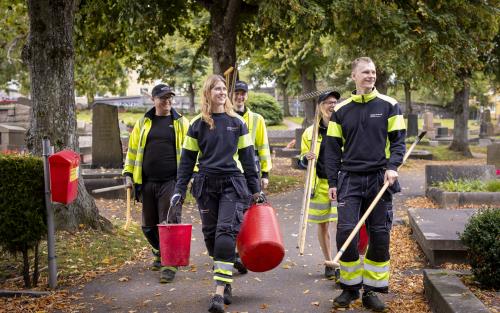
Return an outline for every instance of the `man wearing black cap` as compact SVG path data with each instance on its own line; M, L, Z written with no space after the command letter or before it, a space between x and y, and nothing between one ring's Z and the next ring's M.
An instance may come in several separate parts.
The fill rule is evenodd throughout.
M318 240L325 259L325 261L332 261L332 250L336 254L336 248L335 241L332 249L331 238L329 228L330 223L335 223L337 220L337 208L330 200L328 194L328 183L325 165L326 160L325 153L325 148L328 124L337 102L340 98L340 94L336 91L329 91L320 95L318 99L319 105L320 118L318 130L317 143L314 151L311 151L313 137L314 125L309 126L304 132L302 136L301 147L301 154L299 160L299 166L305 169L310 160L316 159L316 165L311 174L313 178L308 215L308 222L313 223L318 225ZM339 270L329 266L325 266L325 277L328 279L337 279L340 274Z
M143 203L142 218L142 229L145 236L152 247L154 258L152 270L160 270L160 283L168 283L173 281L177 268L170 266L162 266L159 248L159 240L157 224L168 220L169 223L180 223L181 217L181 205L174 206L168 213L170 199L173 194L176 181L177 169L180 159L182 146L189 126L189 121L174 110L172 103L175 94L172 88L164 84L159 84L153 88L152 93L153 108L146 113L135 125L129 139L128 151L123 172L128 186L135 186L136 196Z
M264 119L260 114L250 111L248 107L244 104L248 99L248 86L246 82L242 81L236 81L234 90L233 103L234 110L241 116L242 116L248 128L255 151L255 160L257 169L260 174L261 189L264 191L268 186L269 182L269 173L272 167L271 157L267 133L266 127ZM238 256L233 266L242 274L247 273L247 270L241 262Z

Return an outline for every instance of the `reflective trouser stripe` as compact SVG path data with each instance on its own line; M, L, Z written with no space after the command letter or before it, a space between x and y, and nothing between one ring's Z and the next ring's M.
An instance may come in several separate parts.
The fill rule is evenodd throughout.
M362 275L363 273L363 269L361 265L359 258L358 260L350 262L346 262L340 261L340 282L346 285L354 285L362 283L363 279Z
M213 278L214 280L223 282L228 283L232 283L233 279L232 280L232 275L233 263L229 262L215 261L214 264L214 274Z
M163 266L161 267L161 271L168 269L169 270L170 270L174 272L177 272L177 268L176 267L168 266Z
M390 261L376 262L365 258L364 263L363 279L363 283L368 286L377 287L387 287L388 285L390 273Z

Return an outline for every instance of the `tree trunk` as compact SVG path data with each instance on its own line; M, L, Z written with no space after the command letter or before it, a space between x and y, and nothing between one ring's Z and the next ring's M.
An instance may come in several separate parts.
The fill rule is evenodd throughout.
M283 98L283 112L285 117L291 116L290 112L289 103L289 98L287 92L287 84L285 83L279 83L278 86L281 91Z
M34 249L34 267L32 280L33 282L33 286L36 287L37 287L39 278L39 242L38 240L35 244Z
M302 93L305 94L316 91L316 87L315 74L310 72L310 69L306 66L301 66L300 70L300 74L302 87ZM310 99L303 102L304 108L305 117L302 126L304 129L311 125L314 119L316 107L315 99Z
M23 276L24 284L26 288L31 288L30 276L29 255L28 253L29 251L27 244L24 244L24 247L22 248L23 264Z
M74 84L74 62L73 29L75 2L71 0L28 0L28 8L30 23L30 31L27 43L23 50L23 58L28 64L31 83L32 114L31 123L27 136L28 147L33 154L42 155L42 138L47 135L56 152L65 149L79 150L76 129L76 118ZM55 213L68 218L58 223L68 230L70 226L76 230L81 223L97 229L110 229L110 222L102 222L93 198L87 193L82 179L79 180L78 198L70 205Z
M453 105L454 119L453 140L449 148L450 150L455 151L461 152L465 157L473 157L469 147L468 136L468 127L469 107L469 103L470 85L468 81L468 77L466 74L462 74L461 77L463 84L460 89L456 89L454 93Z
M387 72L383 70L379 70L381 71L377 71L377 77L375 85L378 92L385 95L386 93L387 95L388 86L388 84L387 86L389 76Z
M236 59L236 46L238 18L241 8L242 0L229 0L225 1L215 1L209 6L210 17L211 33L209 41L209 53L213 62L213 72L216 74L222 74L230 67L235 65Z
M411 86L409 81L405 81L404 84L405 101L406 105L405 115L408 116L408 114L414 113L413 112L411 102Z
M188 87L188 92L190 101L190 105L189 110L190 114L195 114L196 110L195 97L194 83L193 82L189 82Z

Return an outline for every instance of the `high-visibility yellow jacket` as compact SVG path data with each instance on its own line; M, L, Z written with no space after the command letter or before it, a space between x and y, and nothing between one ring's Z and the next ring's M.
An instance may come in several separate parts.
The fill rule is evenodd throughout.
M248 128L254 147L260 163L260 169L264 177L269 173L272 168L272 164L270 150L267 133L265 122L263 117L259 114L251 111L245 107L245 112L242 116Z
M304 131L301 138L301 152L299 158L299 166L304 167L302 168L307 168L307 160L304 160L306 153L310 152L312 144L313 130L314 125L312 125L307 128ZM323 138L324 137L319 132L318 134L314 153L318 158L320 154L320 149ZM316 166L310 170L312 170L311 176L314 178L311 190L312 194L316 188L316 186L319 181L318 177L316 175Z
M137 121L129 138L128 150L126 156L125 165L122 174L132 176L133 178L134 184L142 184L142 164L147 138L152 125L152 120L155 113L155 108L153 108L147 112L144 117ZM172 108L171 111L175 136L176 157L177 165L179 165L183 143L189 127L189 121L184 117L178 113Z

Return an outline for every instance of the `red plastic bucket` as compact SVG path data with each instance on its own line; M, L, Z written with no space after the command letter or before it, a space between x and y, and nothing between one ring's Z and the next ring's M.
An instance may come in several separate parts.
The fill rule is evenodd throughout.
M274 209L267 203L263 204L255 204L250 207L245 214L237 240L237 246L239 254L243 263L250 271L257 272L263 272L271 270L280 264L283 259L285 252L281 233Z
M369 237L366 228L366 224L362 224L364 225L360 228L359 234L358 249L358 253L362 255L364 255L366 252L369 240Z
M189 265L192 225L190 224L158 224L159 239L160 243L161 263L164 266L185 266Z

